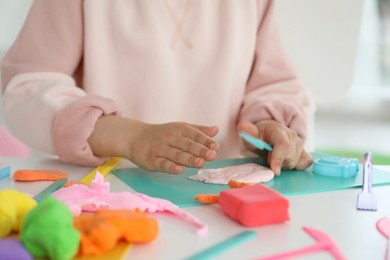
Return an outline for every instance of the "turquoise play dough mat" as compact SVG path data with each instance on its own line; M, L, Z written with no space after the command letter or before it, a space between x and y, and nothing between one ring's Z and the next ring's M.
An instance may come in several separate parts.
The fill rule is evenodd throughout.
M210 184L188 179L187 177L196 174L199 169L187 168L183 174L179 175L174 175L158 172L149 172L139 168L116 169L112 173L137 192L151 196L168 200L180 207L196 206L201 204L194 199L194 196L200 194L218 194L222 191L230 188L226 185L214 184ZM284 170L280 176L276 176L272 181L263 184L274 189L286 196L328 191L359 187L362 185L363 175L362 165L360 165L358 174L356 176L347 178L339 177L332 177L317 175L312 173L312 166L304 171L290 170ZM238 159L220 160L206 163L205 168L217 168L248 163L256 163L264 165L264 161L258 158L242 158ZM383 185L390 184L390 173L373 168L373 185ZM321 158L330 155L322 153L312 153L314 158Z

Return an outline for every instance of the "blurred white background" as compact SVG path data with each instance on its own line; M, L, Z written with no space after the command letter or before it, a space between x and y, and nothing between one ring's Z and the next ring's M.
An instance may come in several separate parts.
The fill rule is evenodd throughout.
M390 155L390 67L383 66L386 60L390 59L390 54L383 52L385 43L387 39L383 32L383 23L378 14L377 1L385 2L389 0L276 0L277 12L282 38L286 48L303 80L311 91L318 105L316 116L312 129L313 138L309 140L309 146L313 149L333 148L338 149L348 149L356 151L371 151ZM24 21L32 0L0 0L0 59L14 40ZM0 126L5 124L0 109ZM388 76L385 69L389 69Z
M346 155L358 156L369 150L378 155L384 155L381 163L390 164L390 93L390 37L386 34L386 28L390 25L379 13L387 15L390 22L390 0L332 0L328 1L314 0L277 0L282 37L285 41L286 46L298 70L306 84L312 92L318 106L314 127L314 146L316 150L337 151ZM388 34L390 34L390 28L387 28ZM379 9L378 2L382 4Z
M19 31L23 24L31 4L33 0L1 0L0 3L0 61L4 55L17 36ZM4 125L4 121L2 111L0 105L0 126ZM1 79L1 72L0 74L0 81Z

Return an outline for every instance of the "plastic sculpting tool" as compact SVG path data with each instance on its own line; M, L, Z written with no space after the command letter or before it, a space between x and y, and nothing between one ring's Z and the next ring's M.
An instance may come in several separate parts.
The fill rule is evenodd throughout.
M59 189L64 186L64 184L69 180L67 179L62 179L54 182L39 193L33 198L39 203L47 196L51 194Z
M383 236L387 238L388 241L387 245L386 254L384 259L386 260L390 260L390 221L387 217L383 217L376 222L376 226L378 230Z
M272 146L262 140L258 138L256 138L252 136L242 132L240 132L239 135L246 141L257 148L261 150L263 150L265 149L269 151L272 151Z
M11 177L10 176L10 166L2 164L1 162L0 164L0 179L7 178Z
M97 167L86 175L80 180L80 182L85 184L88 186L89 186L91 182L95 177L96 171L98 171L104 176L105 176L109 173L120 163L121 159L122 158L115 157L113 158L112 158L102 165Z
M307 227L303 227L304 230L318 242L311 246L306 247L299 249L283 253L268 257L258 258L258 260L266 260L289 259L294 257L316 252L324 250L328 251L336 260L342 260L347 259L338 248L334 241L330 238L327 234L315 229Z
M194 255L189 258L186 259L189 260L198 260L211 259L216 256L232 248L233 247L245 242L257 236L257 233L253 231L244 231L240 233L233 236L201 252Z
M362 191L358 194L357 201L357 209L360 210L376 211L377 209L377 201L375 196L372 191L372 163L371 165L372 153L368 152L364 154L365 160L363 167L363 186Z
M315 174L334 177L342 177L347 178L356 176L359 170L359 163L358 159L352 158L347 158L335 156L328 156L330 157L319 158L313 161L313 173Z

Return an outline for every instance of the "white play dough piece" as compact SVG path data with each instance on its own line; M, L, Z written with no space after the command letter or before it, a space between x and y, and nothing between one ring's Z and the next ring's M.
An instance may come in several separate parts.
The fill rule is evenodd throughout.
M252 163L245 164L220 168L208 169L202 169L198 171L196 175L190 176L187 178L194 180L196 180L208 183L221 184L227 184L231 180L247 183L255 183L268 182L274 178L274 173L270 169L263 166Z

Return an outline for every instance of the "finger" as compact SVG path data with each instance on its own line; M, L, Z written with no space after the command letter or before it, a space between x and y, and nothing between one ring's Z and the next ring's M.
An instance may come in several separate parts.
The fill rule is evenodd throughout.
M251 136L258 137L258 129L255 125L248 121L243 121L245 120L241 121L240 121L237 126L237 132L240 133L242 132L250 135ZM248 150L252 151L253 152L258 153L260 150L248 142L244 140L243 141Z
M297 166L300 162L302 154L304 151L304 144L302 139L298 136L296 132L290 131L288 135L291 141L291 146L290 153L286 159L285 162L285 168L288 169L296 169Z
M184 167L173 162L172 161L165 158L161 158L161 157L156 159L156 163L157 167L156 171L160 171L173 174L180 174L184 172Z
M205 159L206 160L210 161L216 159L217 154L215 150L207 148L207 147L188 138L182 138L176 142L173 146L183 151L183 152L187 152L197 157L200 157Z
M303 151L300 157L299 161L296 166L295 169L299 170L303 170L307 168L313 163L313 159L311 155L305 151Z
M288 142L280 142L276 144L275 144L272 151L269 154L269 162L271 170L273 171L275 175L280 175L281 171L281 169L286 158L288 153L289 146Z
M159 155L157 157L164 158L173 162L174 163L187 167L201 168L203 167L205 163L205 159L198 157L174 147L168 147L166 148L161 150Z
M289 153L290 145L290 140L287 133L284 131L280 129L275 129L275 130L271 132L269 136L265 136L266 141L268 141L273 147L272 151L268 153L268 161L270 165L271 170L273 171L275 175L280 175L283 164L285 160Z
M219 144L207 135L205 134L200 130L195 127L196 130L193 129L195 128L192 128L189 127L184 130L183 130L182 134L183 136L188 138L213 150L217 150L219 148Z
M237 126L237 131L240 132L244 132L253 136L258 137L259 131L258 133L258 129L255 125L248 121L243 120L239 122Z
M301 142L294 136L290 137L290 143L288 153L283 163L282 169L294 169L298 163L301 155L303 151L303 147Z

